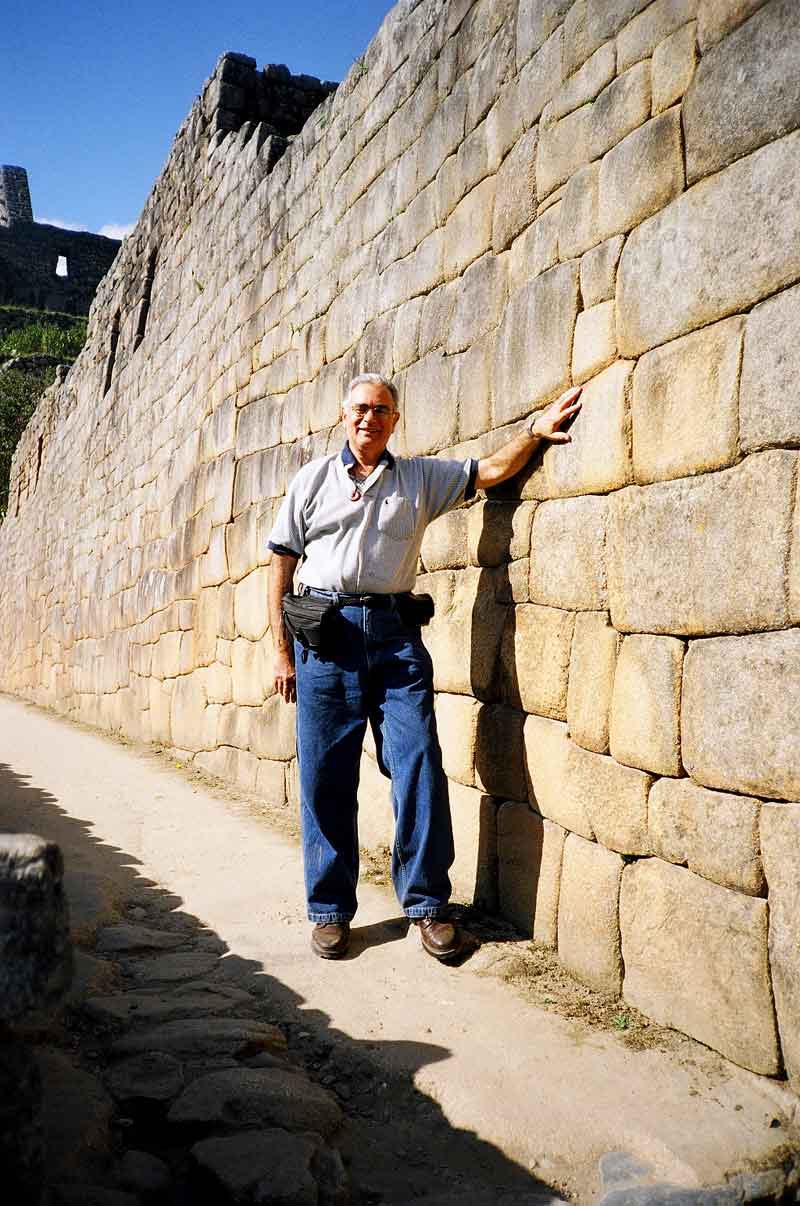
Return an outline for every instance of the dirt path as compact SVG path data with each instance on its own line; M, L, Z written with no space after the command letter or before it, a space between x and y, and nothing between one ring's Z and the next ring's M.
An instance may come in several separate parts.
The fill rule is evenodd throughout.
M66 858L74 929L84 941L109 920L151 919L167 907L202 922L228 949L217 975L262 997L262 1019L283 1024L295 1054L321 1083L334 1089L348 1115L353 1175L365 1202L402 1203L443 1194L472 1204L497 1201L501 1189L521 1203L546 1186L582 1202L597 1201L614 1186L643 1177L651 1187L666 1182L688 1187L720 1185L731 1173L780 1166L790 1148L797 1150L797 1102L782 1086L741 1071L694 1042L641 1024L630 1011L592 1006L590 994L571 986L511 932L476 930L486 941L460 969L440 966L421 952L415 930L409 932L387 887L363 883L351 957L337 964L317 960L309 950L297 844L262 808L198 781L151 750L131 748L0 696L0 829L36 832L60 842ZM761 1200L767 1180L738 1181L740 1200ZM622 1151L627 1162L606 1155Z

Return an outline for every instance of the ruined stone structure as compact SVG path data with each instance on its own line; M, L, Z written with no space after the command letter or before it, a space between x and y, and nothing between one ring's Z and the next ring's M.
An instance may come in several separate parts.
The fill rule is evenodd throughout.
M87 314L99 282L112 265L120 245L120 241L91 233L66 230L54 226L34 222L26 171L22 167L0 166L0 305L13 304L77 314Z
M280 94L249 59L225 55L182 128L138 225L97 292L87 345L65 382L46 394L16 454L9 514L0 533L0 686L77 719L176 749L186 761L279 801L295 797L293 715L273 694L266 597L267 536L286 484L302 461L339 446L338 405L344 382L359 369L394 374L404 399L396 452L480 455L574 381L585 385L571 445L550 448L515 487L442 518L425 539L421 587L434 593L438 612L427 637L436 665L439 720L457 833L456 894L496 904L576 974L762 1074L800 1080L800 519L796 506L800 289L800 29L793 0L401 0L337 92L282 77ZM362 838L369 846L392 840L385 783L365 755Z

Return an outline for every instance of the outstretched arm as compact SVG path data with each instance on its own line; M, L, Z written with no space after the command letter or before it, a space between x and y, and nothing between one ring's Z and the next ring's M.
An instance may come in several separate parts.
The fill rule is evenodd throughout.
M531 421L528 428L490 455L480 460L475 485L479 490L500 484L517 474L525 465L544 440L558 444L570 442L572 436L559 429L569 418L580 410L579 396L581 392L581 386L567 391Z
M298 558L285 554L279 554L273 551L268 574L268 600L270 623L275 653L274 666L274 683L277 691L286 702L293 702L296 696L296 687L293 643L283 623L282 603L283 595L290 589Z

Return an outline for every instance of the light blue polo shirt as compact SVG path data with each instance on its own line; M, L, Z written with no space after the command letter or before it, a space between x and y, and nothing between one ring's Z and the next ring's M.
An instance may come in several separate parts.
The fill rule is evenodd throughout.
M296 474L283 501L268 546L277 552L304 558L298 580L308 587L345 593L399 593L413 590L416 578L419 553L425 529L430 522L474 495L478 464L474 459L459 461L428 457L395 457L387 450L370 476L357 487L347 470L356 462L347 443L341 452L307 462Z

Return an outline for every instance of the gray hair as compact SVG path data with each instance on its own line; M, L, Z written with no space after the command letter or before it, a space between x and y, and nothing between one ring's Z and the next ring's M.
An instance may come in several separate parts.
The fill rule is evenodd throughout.
M395 410L399 410L399 397L397 388L391 380L377 373L363 373L356 376L349 382L345 394L344 404L349 404L352 392L360 384L368 384L385 388L392 398Z

